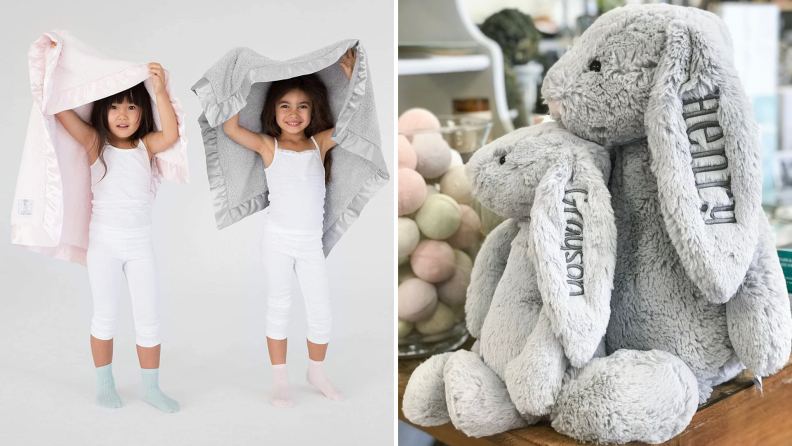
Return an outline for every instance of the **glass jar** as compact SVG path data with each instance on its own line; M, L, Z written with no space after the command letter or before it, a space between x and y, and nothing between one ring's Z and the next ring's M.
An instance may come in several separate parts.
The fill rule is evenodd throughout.
M492 121L466 115L437 115L442 126L438 129L399 132L411 144L419 145L432 140L433 147L446 146L452 151L451 166L438 178L423 178L427 189L426 198L417 211L399 217L399 236L401 244L403 225L416 244L410 254L399 259L399 314L406 318L399 320L399 358L428 356L460 347L469 336L465 327L464 303L474 260L483 239L481 231L481 218L471 197L464 167L474 152L485 144L492 126ZM443 269L443 275L434 274Z

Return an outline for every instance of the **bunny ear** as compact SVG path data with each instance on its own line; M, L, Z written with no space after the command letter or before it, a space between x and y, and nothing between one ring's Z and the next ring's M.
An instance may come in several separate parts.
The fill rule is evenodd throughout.
M601 171L595 166L594 161L585 148L575 147L572 151L573 156L567 157L544 175L537 188L531 212L531 232L532 242L529 251L537 272L537 280L546 312L552 327L572 365L579 368L591 359L606 331L610 313L610 296L613 285L616 248L616 230L609 192Z
M666 51L658 67L645 118L651 161L651 169L656 178L661 209L668 233L686 272L707 300L718 303L727 302L743 281L757 244L757 219L761 214L761 186L762 178L758 130L750 103L743 90L732 61L730 39L715 15L701 11L689 11L687 20L672 20L667 29Z

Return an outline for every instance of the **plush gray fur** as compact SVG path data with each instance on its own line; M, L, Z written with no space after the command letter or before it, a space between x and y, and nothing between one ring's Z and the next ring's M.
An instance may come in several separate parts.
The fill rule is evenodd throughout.
M745 367L763 377L777 372L789 358L792 336L790 305L769 225L761 207L761 171L759 137L751 105L742 88L732 58L731 39L722 21L708 11L663 5L621 7L603 15L548 72L541 89L557 121L577 136L607 146L614 161L609 184L618 232L618 252L606 345L611 356L590 362L564 391L557 404L554 428L577 439L596 442L665 441L680 432L690 420L695 403L707 400L713 386L732 378ZM641 371L636 350L669 352L665 357L657 357L658 370ZM595 392L576 382L585 378L590 383L607 381L608 392ZM696 378L697 392L689 390L680 363ZM620 349L632 349L633 356L626 366L623 360L629 354ZM600 72L589 70L595 59L601 66Z
M476 437L488 436L509 430L527 426L538 421L538 417L523 418L510 401L506 386L490 368L486 366L479 355L465 350L460 350L452 354L445 366L443 379L446 383L446 399L449 416L454 425L469 436Z
M608 323L610 294L615 263L616 235L609 195L604 179L609 175L609 156L602 147L577 138L554 123L546 123L511 133L480 149L466 165L473 192L482 205L509 218L490 234L479 253L474 266L466 304L468 330L478 337L478 352L455 352L445 365L442 382L436 378L437 364L443 359L433 358L413 372L404 397L405 417L417 424L450 418L456 427L471 436L490 435L538 421L540 416L549 415L570 367L585 365L596 353L603 354L602 340ZM443 391L446 398L446 409L435 403Z
M697 410L697 389L696 378L683 362L671 354L657 350L646 351L620 350L605 358L595 358L565 387L558 399L552 424L555 429L582 441L624 443L631 441L637 437L648 443L660 443L683 430ZM602 404L619 409L612 411L601 411ZM655 404L645 404L651 400Z
M539 314L538 319L521 352L513 359L508 364L504 375L506 383L516 407L525 415L548 415L554 405L570 362L564 354L563 347L554 334L547 313L543 309Z
M402 411L410 422L423 426L436 426L450 422L446 403L445 386L443 380L443 370L452 353L444 353L433 356L418 366L413 373L425 377L422 381L411 382L406 389L403 399Z
M475 338L479 348L482 328L496 289L506 267L512 243L519 230L516 219L509 219L496 227L486 238L476 258L475 265L471 274L471 283L477 283L477 287L469 287L465 306L466 318L466 323L469 333Z

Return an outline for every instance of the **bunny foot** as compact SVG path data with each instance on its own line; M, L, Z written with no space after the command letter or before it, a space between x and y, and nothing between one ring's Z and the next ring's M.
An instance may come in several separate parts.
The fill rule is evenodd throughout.
M632 441L640 441L655 444L667 441L682 431L689 423L696 411L698 404L698 384L691 370L677 357L669 353L657 350L646 351L618 350L608 357L592 359L562 391L558 398L552 418L552 426L559 432L581 441L603 443L626 443Z
M415 369L408 382L403 399L402 411L407 419L414 424L422 426L435 426L451 422L446 405L446 398L443 374L444 366L452 353L444 353L431 357Z
M456 351L445 365L444 375L446 390L446 399L449 415L455 427L471 437L483 437L527 426L538 421L538 417L523 418L512 403L505 385L491 369L487 367L479 356L469 351Z

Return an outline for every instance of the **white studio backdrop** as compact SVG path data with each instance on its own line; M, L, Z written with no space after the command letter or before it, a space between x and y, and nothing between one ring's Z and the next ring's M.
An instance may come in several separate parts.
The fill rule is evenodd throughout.
M4 63L0 83L5 89L0 124L3 157L0 167L0 444L171 444L392 444L394 435L394 181L394 6L389 1L204 1L176 2L142 0L130 3L76 1L4 2L0 15L0 56ZM93 404L95 377L88 341L92 304L86 268L44 256L11 244L9 218L32 99L30 92L27 53L29 45L44 31L64 28L103 53L122 60L160 63L170 72L173 87L186 113L191 185L162 183L153 210L154 239L158 262L163 347L160 383L163 390L181 403L181 413L165 415L139 400L140 374L134 347L134 329L128 292L122 300L113 364L117 387L125 406L119 410L100 409ZM346 38L359 38L368 52L384 153L392 179L370 202L328 257L334 327L326 361L327 374L348 397L343 403L331 402L305 383L307 361L305 309L295 280L288 359L295 408L279 411L268 403L271 377L264 333L266 308L259 254L262 218L259 213L219 232L216 228L205 167L204 150L197 118L201 113L199 101L189 89L209 67L234 46L246 46L272 59L287 60Z

